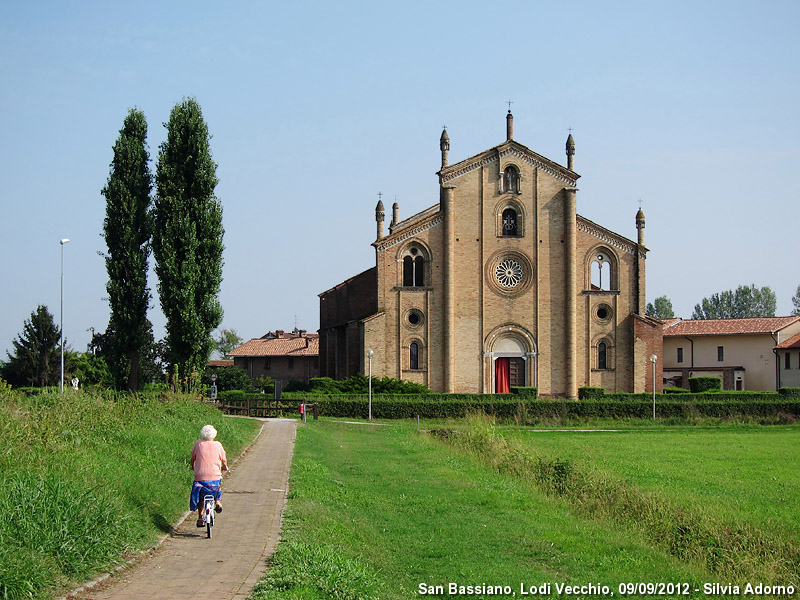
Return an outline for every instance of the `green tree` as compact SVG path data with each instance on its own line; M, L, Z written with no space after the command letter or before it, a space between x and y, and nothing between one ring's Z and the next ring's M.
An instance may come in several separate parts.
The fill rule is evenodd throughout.
M3 366L3 378L13 386L45 386L57 384L60 376L60 365L59 346L60 330L55 324L53 316L44 305L39 305L31 315L29 319L25 320L23 330L13 342L14 354L7 353L9 359Z
M695 306L692 319L714 319L760 317L775 317L777 302L775 293L767 286L758 289L753 284L749 286L740 286L735 290L730 290L713 294L710 298L705 298Z
M800 285L798 285L796 292L792 299L792 301L794 308L791 315L800 316Z
M214 348L221 358L224 359L232 350L240 345L243 340L237 333L235 329L220 329L218 336L214 340L215 346Z
M671 301L667 296L660 296L655 299L654 303L648 303L646 307L646 315L658 319L671 319L675 317Z
M109 295L113 336L111 342L115 359L110 364L117 386L133 391L140 388L140 355L147 342L148 319L147 314L151 297L147 282L148 260L150 252L151 226L150 206L151 202L152 176L149 167L149 155L146 143L147 126L144 114L140 110L130 109L114 146L109 178L102 192L106 199L106 216L104 222L104 235L108 250L105 259L108 276L107 290Z
M96 386L104 388L108 388L114 384L113 377L108 365L103 357L89 352L84 353L70 352L65 355L65 378L68 382L74 377L78 378L80 387L91 386Z
M214 194L217 182L216 167L210 153L210 136L199 105L195 99L186 99L172 109L167 127L167 139L161 144L156 174L157 191L154 206L153 246L161 307L166 319L167 360L173 367L177 366L181 380L194 370L202 372L214 343L210 334L221 322L223 313L218 297L222 274L223 233L221 204Z
M164 382L164 364L165 345L164 341L155 342L153 334L152 325L148 319L145 329L145 341L138 354L137 361L139 368L139 381L142 386L147 383ZM120 355L114 343L115 336L114 325L110 322L105 332L93 334L92 346L95 350L96 355L103 358L112 373L124 373L124 366L127 361L125 355ZM118 387L122 387L126 381L115 381Z

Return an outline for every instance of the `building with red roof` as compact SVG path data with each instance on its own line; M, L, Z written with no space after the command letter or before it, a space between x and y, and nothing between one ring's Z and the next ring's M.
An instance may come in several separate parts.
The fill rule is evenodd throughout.
M722 379L723 389L734 390L778 390L781 386L800 386L800 316L758 318L691 320L672 319L665 322L663 331L664 341L664 378L669 384L688 388L688 378L700 376L716 376Z
M243 368L254 381L263 376L270 377L283 388L291 381L307 382L311 378L319 376L319 335L310 334L300 328L289 332L278 330L270 332L260 338L251 339L236 348L227 355L233 359L235 366Z

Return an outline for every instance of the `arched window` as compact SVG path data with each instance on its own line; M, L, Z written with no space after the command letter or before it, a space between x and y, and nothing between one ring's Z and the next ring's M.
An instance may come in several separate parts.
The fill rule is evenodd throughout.
M424 268L424 259L417 248L412 247L407 255L403 259L403 286L408 287L421 287L425 285Z
M520 176L519 171L514 165L510 165L503 171L503 191L506 193L519 193L520 189Z
M607 345L604 341L597 344L597 368L603 370L607 369Z
M417 342L412 342L409 347L409 367L411 370L415 370L419 369L419 346Z
M602 250L594 252L591 258L591 289L596 290L613 290L613 276L614 278L613 267L614 263L608 253Z
M502 214L502 233L503 237L518 237L518 216L516 211L512 208L506 208Z

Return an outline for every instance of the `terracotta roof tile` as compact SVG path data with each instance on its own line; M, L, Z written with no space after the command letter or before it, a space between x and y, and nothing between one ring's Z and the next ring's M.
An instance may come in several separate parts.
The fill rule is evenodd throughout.
M303 336L292 334L284 334L280 337L269 339L258 338L249 340L229 353L229 357L250 357L255 356L259 357L274 356L319 356L319 337L316 333Z
M788 339L782 343L776 346L777 349L800 349L800 332L798 334Z
M219 367L234 366L234 360L214 360L209 360L207 364L208 367Z
M776 317L735 319L681 320L671 324L665 323L664 337L680 336L725 335L739 335L768 334L777 332L792 324L800 321L800 316L792 316L788 317Z

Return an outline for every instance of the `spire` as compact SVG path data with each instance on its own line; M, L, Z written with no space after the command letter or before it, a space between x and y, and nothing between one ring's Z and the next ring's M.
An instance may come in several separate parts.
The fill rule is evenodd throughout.
M442 164L441 163L442 168L447 167L449 163L449 156L450 142L449 137L446 130L446 126L444 126L443 131L440 138L440 149L442 154L441 158Z
M644 236L645 220L645 216L642 210L641 205L636 215L636 226L638 234L638 244L644 246Z
M575 169L574 168L575 143L571 131L571 127L570 132L566 143L567 167L571 170Z
M375 215L377 227L377 239L380 240L383 236L383 228L385 213L384 206L381 199L382 193L378 192L379 200L376 206L375 211Z
M506 123L507 141L513 140L513 116L509 107L508 113L506 117Z
M399 204L395 201L392 208L393 212L392 221L391 225L392 227L396 226L399 221Z

